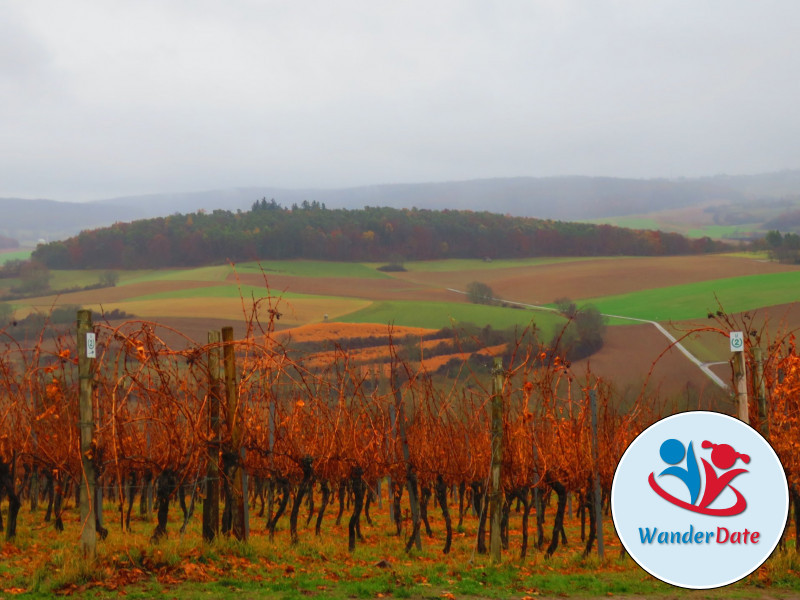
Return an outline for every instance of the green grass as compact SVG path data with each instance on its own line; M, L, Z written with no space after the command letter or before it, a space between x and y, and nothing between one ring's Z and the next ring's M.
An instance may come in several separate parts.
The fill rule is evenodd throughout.
M699 228L691 228L686 233L687 237L696 238L708 237L716 239L746 237L753 233L761 230L761 223L749 223L751 224L729 225L709 225Z
M716 296L726 312L738 312L800 300L800 270L713 280L696 283L644 290L628 294L588 299L584 303L593 303L602 313L626 316L657 321L678 321L705 318L708 311L715 312L718 308Z
M658 230L673 229L665 227L665 224L660 222L650 217L633 215L631 216L609 217L605 218L588 220L583 222L598 224L606 224L624 228L650 230Z
M8 261L15 260L26 260L30 257L32 250L15 250L17 251L4 252L0 252L0 265L1 265Z
M550 334L563 320L560 316L546 312L462 303L427 302L421 301L382 301L374 303L366 308L335 319L336 321L354 323L392 323L396 325L437 329L451 325L453 320L457 323L473 323L481 326L489 324L495 329L504 329L516 326L526 327L533 320L539 328Z
M403 552L404 539L393 536L384 487L383 508L372 504L372 526L361 519L365 540L351 553L347 551L347 525L335 526L335 503L326 514L320 538L300 520L299 543L291 547L285 516L279 523L274 542L264 533L264 520L251 511L251 538L247 544L222 536L211 544L200 541L200 505L183 537L177 531L183 515L177 506L171 506L167 538L155 544L148 540L155 524L144 520L134 511L131 531L123 534L113 516L117 508L109 501L104 508L110 537L98 542L97 563L89 564L80 558L80 520L73 503L68 501L65 513L65 531L59 534L42 522L43 508L34 514L23 506L16 540L3 546L4 560L0 560L0 597L12 597L11 587L31 598L50 598L61 592L77 598L117 598L123 592L127 598L274 598L278 599L329 598L337 600L380 597L413 598L471 597L485 599L520 598L525 596L594 597L628 594L666 598L691 598L694 594L669 586L644 573L629 557L619 558L619 546L610 523L606 522L606 558L601 561L595 552L583 559L577 514L565 522L570 545L561 545L552 558L545 559L542 551L530 546L527 559L519 559L520 515L512 511L510 551L504 552L501 565L491 565L486 556L473 553L477 518L467 513L463 528L467 535L455 535L450 555L442 555L443 525L438 508L429 511L435 537L422 536L423 551ZM800 591L800 558L789 541L787 551L776 551L758 572L731 586L702 593L703 598L783 597ZM555 507L547 506L549 524Z
M337 262L302 260L265 260L258 262L237 263L236 270L240 273L260 273L262 269L268 277L271 274L316 278L321 277L344 278L388 278L385 274L366 264L351 262Z
M642 230L655 230L669 232L677 232L690 238L696 238L709 237L715 239L734 238L745 237L755 232L761 232L762 223L758 222L735 225L707 225L693 228L690 223L679 223L669 222L669 216L664 220L644 215L631 215L629 216L611 217L587 220L583 222L598 224L607 224L619 227Z

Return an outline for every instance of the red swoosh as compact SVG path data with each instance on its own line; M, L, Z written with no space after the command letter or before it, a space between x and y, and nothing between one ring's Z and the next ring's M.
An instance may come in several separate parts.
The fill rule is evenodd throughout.
M738 515L746 509L747 505L746 500L740 492L732 486L728 486L733 490L736 495L737 501L733 506L722 509L715 509L697 506L688 503L673 496L664 490L657 484L653 473L650 473L648 480L651 488L660 496L671 503L685 509L696 513L714 516L731 516Z

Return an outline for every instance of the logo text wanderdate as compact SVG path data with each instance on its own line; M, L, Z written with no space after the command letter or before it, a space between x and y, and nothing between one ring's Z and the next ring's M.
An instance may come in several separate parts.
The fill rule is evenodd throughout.
M717 527L715 531L696 531L692 524L687 531L659 531L657 527L649 528L638 528L642 545L655 543L662 544L708 544L716 542L718 544L755 544L759 542L760 535L758 531L751 531L745 528L744 531L730 531L725 527Z

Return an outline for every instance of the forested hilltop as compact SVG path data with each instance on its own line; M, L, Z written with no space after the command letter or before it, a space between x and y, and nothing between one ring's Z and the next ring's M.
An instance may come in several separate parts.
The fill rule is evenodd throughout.
M219 210L114 224L110 227L84 231L73 238L38 246L32 257L52 268L143 268L187 266L242 260L298 258L350 261L387 261L453 258L508 258L542 256L657 255L704 253L722 250L724 246L707 238L694 241L677 234L626 229L607 225L596 225L508 216L484 212L366 207L358 210L328 209L322 204L305 202L287 209L272 201L263 199L254 203L250 211L231 212Z

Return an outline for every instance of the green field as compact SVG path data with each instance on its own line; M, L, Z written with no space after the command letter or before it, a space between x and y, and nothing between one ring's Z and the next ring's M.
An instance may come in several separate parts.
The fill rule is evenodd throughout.
M750 223L752 224L728 225L710 225L700 228L693 228L686 231L685 235L692 238L710 237L716 239L748 237L752 233L760 231L760 223Z
M776 305L800 301L800 270L786 272L713 280L697 283L645 290L629 294L588 299L584 303L592 303L603 313L657 321L679 321L705 318L709 311L714 312L719 309L718 300L726 312L738 312Z
M709 311L718 310L717 297L726 312L737 312L800 301L800 269L784 272L723 279L645 290L614 296L583 298L578 304L592 303L603 313L663 322L704 319ZM261 271L297 277L386 278L391 276L375 270L379 264L287 260L243 263L235 266L223 265L180 269L119 271L118 289L133 284L163 281L208 282L208 287L193 287L147 294L140 289L123 299L116 295L113 304L121 306L131 302L148 304L135 307L147 311L148 316L157 317L158 301L169 301L170 315L178 310L180 300L193 301L185 306L187 311L204 309L203 299L208 299L209 309L217 308L224 299L263 297L267 290L261 285L245 285L240 288L229 278L234 271L251 276ZM337 321L361 323L394 323L398 325L437 328L449 325L452 321L491 325L498 329L529 324L532 318L543 329L551 333L562 318L548 312L477 305L463 302L372 300L367 292L359 302L329 295L287 293L271 290L274 294L307 307L313 323L326 314ZM405 265L409 271L439 273L475 270L498 271L529 266L558 265L567 262L594 260L590 258L534 258L486 262L478 259L458 259L410 262ZM96 285L103 270L71 270L51 272L51 287L54 291ZM608 325L627 324L631 321L608 319ZM28 301L14 301L15 309L23 309ZM3 280L3 287L17 285L17 280ZM747 253L746 257L762 260L766 257ZM64 296L61 301L68 302L70 296ZM358 306L365 307L348 314Z
M583 222L595 224L604 224L633 229L648 230L665 230L665 224L651 217L639 216L632 216L610 217L599 219L592 219Z
M400 301L382 301L374 303L366 308L335 319L340 322L359 323L393 323L400 326L422 327L432 329L437 329L457 323L473 323L479 325L491 324L494 329L504 329L514 327L524 327L534 321L537 327L544 331L546 335L552 335L555 328L564 323L564 319L555 313L463 303Z
M749 223L734 225L717 225L691 226L670 222L669 217L662 219L645 216L639 216L613 217L589 220L584 222L595 224L606 224L625 228L679 233L690 238L696 238L709 237L713 239L739 238L746 237L755 232L765 233L761 230L761 223Z
M32 250L14 250L16 251L4 252L0 252L0 265L1 265L8 261L15 260L26 260L30 257Z

